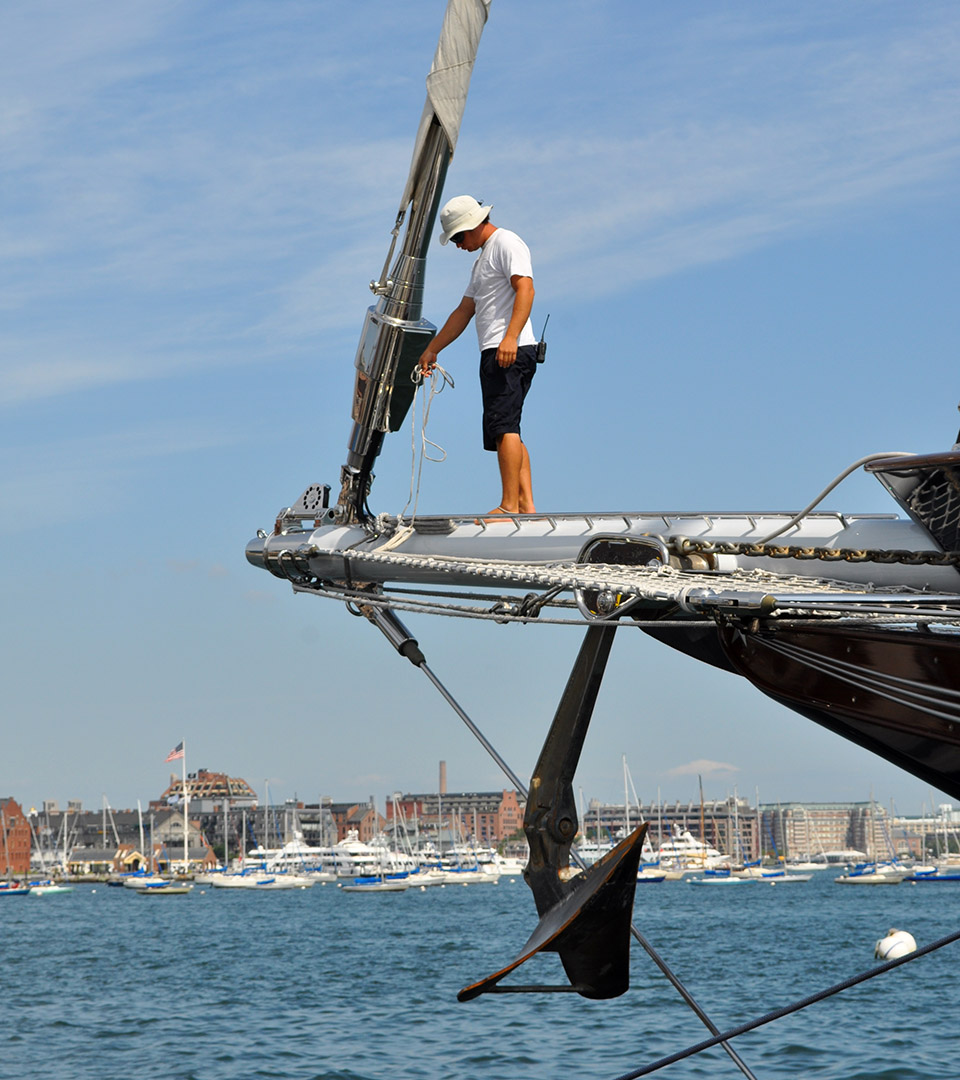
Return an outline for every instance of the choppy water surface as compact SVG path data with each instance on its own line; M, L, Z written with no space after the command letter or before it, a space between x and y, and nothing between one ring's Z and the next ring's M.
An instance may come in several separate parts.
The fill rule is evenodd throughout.
M397 1080L453 1077L486 1080L614 1077L704 1038L708 1034L637 945L633 949L631 991L613 1002L590 1002L573 995L496 995L458 1005L456 990L511 960L534 925L532 898L516 877L495 886L446 887L378 895L345 894L333 886L265 894L196 888L191 896L141 897L117 888L80 886L72 894L0 899L0 975L3 979L0 1078L73 1080L116 1078L195 1080ZM634 920L720 1027L730 1027L873 966L873 945L891 926L909 930L922 945L960 926L960 885L844 887L823 872L806 884L695 888L683 882L639 886ZM735 1041L735 1047L760 1080L801 1076L835 1080L955 1080L960 1074L960 1038L957 1033L960 945L954 945ZM670 1078L740 1076L721 1050L713 1050L653 1074ZM534 959L521 981L558 981L560 963L552 956Z

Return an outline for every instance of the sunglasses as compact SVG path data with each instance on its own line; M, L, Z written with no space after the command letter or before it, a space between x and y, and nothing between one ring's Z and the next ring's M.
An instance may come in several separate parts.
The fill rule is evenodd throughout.
M456 246L462 243L466 234L466 230L454 234L451 238L451 240Z

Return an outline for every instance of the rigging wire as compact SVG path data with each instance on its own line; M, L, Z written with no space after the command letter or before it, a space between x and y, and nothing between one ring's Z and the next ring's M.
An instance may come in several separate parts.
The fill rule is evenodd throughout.
M867 971L858 974L788 1005L771 1011L756 1019L716 1035L712 1038L660 1059L640 1068L621 1075L615 1080L637 1080L677 1061L687 1058L742 1034L758 1028L875 977L903 964L921 957L960 940L959 930L918 949L914 952L887 962Z

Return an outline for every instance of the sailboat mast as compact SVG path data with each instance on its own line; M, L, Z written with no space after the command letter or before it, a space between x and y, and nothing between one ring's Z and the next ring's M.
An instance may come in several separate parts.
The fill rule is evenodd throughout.
M762 815L759 797L759 789L757 785L755 789L756 815L757 853L757 858L760 864L762 864Z
M188 859L188 808L189 798L187 786L186 760L185 749L185 739L182 743L183 753L181 760L182 764L183 798L183 825L184 835L183 852L184 876L188 873L189 864Z
M702 777L698 774L698 778L700 801L700 825L701 847L701 866L705 866L706 860L706 845L705 832L704 809L704 802L702 781Z
M2 831L3 837L5 865L7 880L11 880L12 870L10 863L6 823L4 808L0 806L0 831Z
M630 835L630 820L629 799L627 781L627 763L625 753L622 758L624 785L625 801L625 836Z

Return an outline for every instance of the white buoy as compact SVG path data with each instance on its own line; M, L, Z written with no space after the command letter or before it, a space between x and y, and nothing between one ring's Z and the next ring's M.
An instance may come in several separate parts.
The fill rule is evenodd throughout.
M909 933L892 927L885 937L876 942L874 957L886 961L902 957L916 951L917 946L914 937Z

